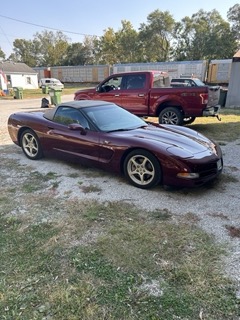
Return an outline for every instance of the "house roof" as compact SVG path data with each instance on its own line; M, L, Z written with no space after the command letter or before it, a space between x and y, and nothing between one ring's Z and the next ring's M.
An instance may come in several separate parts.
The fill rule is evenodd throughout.
M6 74L20 73L27 74L36 74L37 72L28 66L24 63L17 63L10 61L6 61L4 62L0 61L0 69Z

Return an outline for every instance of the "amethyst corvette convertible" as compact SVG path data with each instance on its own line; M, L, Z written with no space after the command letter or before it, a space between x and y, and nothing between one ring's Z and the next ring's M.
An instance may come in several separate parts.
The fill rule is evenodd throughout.
M22 148L23 152L29 159L36 160L46 156L77 161L88 166L93 166L124 175L136 187L147 189L159 184L174 186L183 186L188 187L199 186L214 179L221 173L223 166L222 154L220 146L199 133L188 128L171 125L162 125L146 122L111 102L83 100L67 102L46 110L30 112L20 112L10 115L8 122L8 128L12 141Z

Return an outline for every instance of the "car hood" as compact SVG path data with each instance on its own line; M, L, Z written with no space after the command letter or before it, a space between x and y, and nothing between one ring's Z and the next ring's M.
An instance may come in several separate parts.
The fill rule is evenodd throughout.
M183 129L179 128L175 129L174 126L169 125L165 127L163 126L157 127L153 126L149 126L119 133L120 134L131 139L145 140L147 145L152 145L153 150L156 150L160 147L165 150L169 153L176 156L180 156L182 158L187 158L196 157L197 154L200 157L204 156L217 155L217 146L210 140L194 131L190 129Z

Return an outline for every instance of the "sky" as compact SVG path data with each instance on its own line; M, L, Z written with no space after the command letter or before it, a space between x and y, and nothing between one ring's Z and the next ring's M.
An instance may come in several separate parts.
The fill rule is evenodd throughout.
M101 0L70 0L66 1L60 0L43 0L39 1L27 0L21 1L15 0L5 1L0 10L0 46L7 58L13 51L13 43L15 39L20 39L33 40L35 33L40 33L45 30L52 31L61 30L69 38L69 42L82 42L85 35L91 35L102 36L107 28L112 28L117 32L122 26L121 21L126 20L131 22L136 32L142 23L147 23L147 16L157 9L163 12L168 11L173 17L175 21L179 21L186 16L190 17L201 9L207 12L216 9L225 20L227 20L227 11L236 4L239 0L227 0L223 1L217 0L163 0L123 0L119 1Z

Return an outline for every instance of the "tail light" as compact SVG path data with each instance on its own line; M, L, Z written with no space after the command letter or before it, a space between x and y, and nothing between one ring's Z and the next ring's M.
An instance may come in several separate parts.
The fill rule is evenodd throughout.
M208 104L208 93L203 93L201 94L200 95L201 99L201 103L204 104Z

